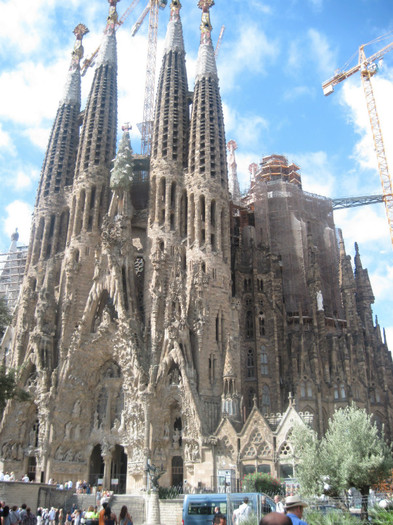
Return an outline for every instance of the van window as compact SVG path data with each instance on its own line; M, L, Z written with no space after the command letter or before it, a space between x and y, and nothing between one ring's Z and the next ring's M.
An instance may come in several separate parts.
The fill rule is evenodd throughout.
M191 502L188 506L188 515L213 515L215 507L219 507L221 513L226 515L227 507L226 502L214 502L211 501L207 502Z

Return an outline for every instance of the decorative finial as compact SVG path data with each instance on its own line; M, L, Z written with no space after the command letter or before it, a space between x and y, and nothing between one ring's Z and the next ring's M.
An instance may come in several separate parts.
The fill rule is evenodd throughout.
M199 8L202 9L202 16L200 28L201 30L201 43L207 43L211 42L211 35L212 27L210 21L210 14L209 10L214 4L214 0L199 0L198 5Z
M81 58L83 57L84 51L82 43L83 36L89 32L88 28L84 24L80 23L74 28L73 32L76 38L76 41L74 45L74 49L72 53L72 59L70 69L71 70L75 69L79 67Z
M235 140L230 140L227 144L227 148L228 150L231 154L238 149L238 148L237 144Z
M127 132L131 130L132 129L132 125L128 122L124 124L121 129L122 129L123 132Z
M170 19L171 21L176 20L179 18L179 12L182 6L179 0L172 0L171 4L170 5Z
M113 34L115 30L116 25L118 25L118 15L116 9L117 4L119 0L108 0L109 4L110 4L109 13L107 20L106 33L109 34Z

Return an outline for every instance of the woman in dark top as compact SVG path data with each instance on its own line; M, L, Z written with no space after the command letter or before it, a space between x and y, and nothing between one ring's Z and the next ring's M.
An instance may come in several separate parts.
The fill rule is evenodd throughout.
M108 504L106 508L105 507L104 520L104 525L117 525L117 520L116 516L112 511Z

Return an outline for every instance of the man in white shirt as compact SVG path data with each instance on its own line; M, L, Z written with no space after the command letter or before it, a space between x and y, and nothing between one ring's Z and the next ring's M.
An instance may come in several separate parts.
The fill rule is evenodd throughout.
M285 512L284 506L279 495L275 495L274 497L274 501L276 505L276 512L282 513L286 513Z
M240 523L246 520L250 514L252 509L251 508L248 503L249 499L246 495L243 500L243 503L234 511L233 516L233 520L235 524L236 525L240 525Z

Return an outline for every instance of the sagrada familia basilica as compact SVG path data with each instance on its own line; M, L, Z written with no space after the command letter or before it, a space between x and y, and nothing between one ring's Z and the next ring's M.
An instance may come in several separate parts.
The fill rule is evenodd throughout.
M81 112L81 77L82 39L88 28L80 24L74 29L76 40L64 93L57 110L43 166L37 194L23 284L13 320L4 337L2 351L6 365L20 370L20 384L31 394L28 402L8 401L0 427L0 461L5 469L43 482L82 478L125 493L146 487L146 464L158 465L163 474L159 482L164 486L188 484L190 490L222 490L249 472L260 471L283 477L292 476L290 433L295 422L309 423L321 435L335 409L353 402L373 414L391 440L393 432L393 361L371 307L374 299L367 271L363 267L357 246L353 269L341 233L335 230L331 200L304 192L298 167L280 155L272 155L251 166L251 186L242 197L236 175L235 142L226 142L217 68L211 39L210 0L198 0L202 11L201 34L193 93L189 93L179 0L172 0L157 91L150 157L133 154L126 126L116 152L117 114L116 2L112 0L87 104Z

